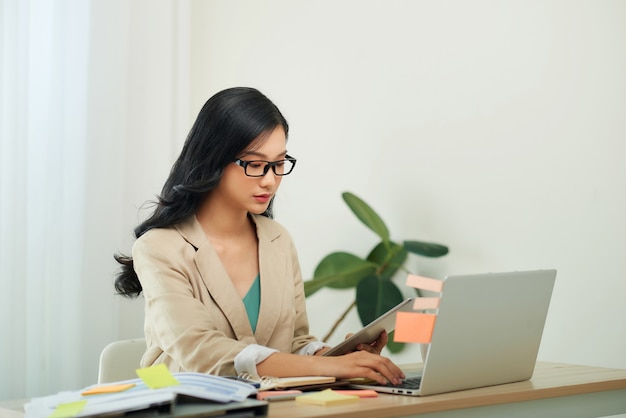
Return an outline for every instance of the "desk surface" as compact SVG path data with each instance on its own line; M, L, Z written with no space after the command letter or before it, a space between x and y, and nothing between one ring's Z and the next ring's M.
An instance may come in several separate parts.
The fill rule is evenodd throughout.
M332 417L349 418L372 418L405 416L451 411L468 408L483 407L527 401L539 401L552 398L616 391L621 398L626 398L626 370L540 362L536 366L532 379L528 381L423 397L415 397L380 394L378 398L364 398L353 404L326 407L297 404L293 401L270 403L269 418L292 418L296 416L306 418ZM24 414L18 411L23 402L0 401L0 417L20 417Z
M290 401L270 403L269 418L293 418L294 416L306 418L325 417L358 418L370 418L404 416L510 403L584 394L622 389L626 389L626 370L539 362L536 366L532 379L527 381L438 395L420 397L380 394L378 398L360 398L359 403L326 407L303 405Z

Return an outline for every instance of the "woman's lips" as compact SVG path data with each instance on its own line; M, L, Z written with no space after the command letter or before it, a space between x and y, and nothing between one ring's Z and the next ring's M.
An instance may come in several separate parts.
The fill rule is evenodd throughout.
M271 195L269 194L262 194L260 195L254 195L254 198L257 202L264 203L268 202L271 199Z

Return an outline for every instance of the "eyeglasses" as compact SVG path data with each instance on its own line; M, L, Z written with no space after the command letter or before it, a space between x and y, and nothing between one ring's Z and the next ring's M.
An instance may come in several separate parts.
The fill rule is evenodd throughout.
M285 159L271 162L270 161L258 160L249 161L238 159L233 162L242 167L246 176L253 177L262 177L266 175L271 167L272 170L276 176L285 176L291 173L296 163L296 159L286 154Z

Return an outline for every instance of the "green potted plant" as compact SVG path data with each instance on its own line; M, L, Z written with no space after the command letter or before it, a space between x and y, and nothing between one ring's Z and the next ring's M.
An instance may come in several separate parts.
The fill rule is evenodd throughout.
M304 282L305 294L308 297L324 287L339 289L356 288L356 298L338 319L323 340L328 339L355 305L361 322L364 326L369 323L404 299L402 292L392 279L399 270L409 272L404 266L409 253L430 257L440 257L448 254L448 249L445 245L405 239L401 244L392 241L387 226L376 212L360 198L349 192L344 192L341 197L359 220L376 234L381 240L370 252L365 259L347 252L334 252L323 258L317 266L312 279ZM405 344L394 342L391 334L387 347L392 352L400 352ZM421 296L416 288L417 296Z

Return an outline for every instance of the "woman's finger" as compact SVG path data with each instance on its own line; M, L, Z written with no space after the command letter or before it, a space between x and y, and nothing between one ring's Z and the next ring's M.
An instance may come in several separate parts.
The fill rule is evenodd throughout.
M372 344L372 346L377 353L380 353L385 346L387 345L388 341L388 334L384 330L380 335L378 339Z

